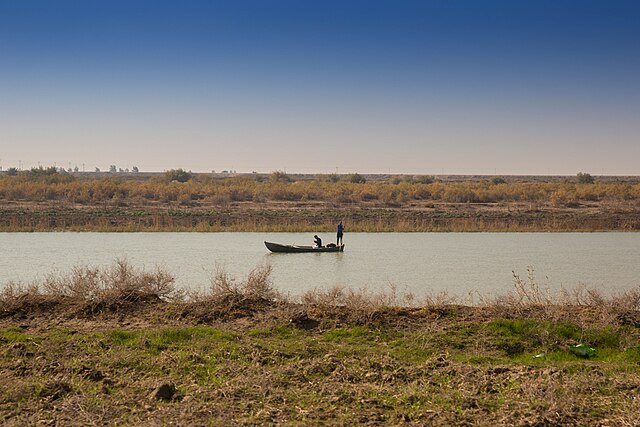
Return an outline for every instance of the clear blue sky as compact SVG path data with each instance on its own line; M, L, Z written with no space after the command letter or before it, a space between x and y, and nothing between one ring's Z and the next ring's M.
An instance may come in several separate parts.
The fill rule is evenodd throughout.
M640 1L538 0L311 1L287 0L176 1L0 0L0 167L42 165L106 167L112 164L153 172L178 167L195 171L234 169L241 172L282 170L309 173L391 173L574 174L580 170L594 174L640 174Z

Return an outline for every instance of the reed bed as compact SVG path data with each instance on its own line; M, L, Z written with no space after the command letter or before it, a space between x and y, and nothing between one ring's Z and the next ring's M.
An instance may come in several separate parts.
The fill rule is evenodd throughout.
M294 179L282 173L271 176L245 176L217 178L207 175L189 175L185 182L173 181L164 176L79 178L55 173L44 175L44 171L13 176L0 175L0 231L7 231L270 231L331 231L338 220L347 221L349 231L385 232L392 231L640 231L640 183L635 178L602 180L591 183L579 183L569 178L542 180L470 178L464 180L438 180L431 177L398 177L368 181L360 178L318 176L314 178Z
M389 207L401 207L413 201L423 201L453 203L485 203L518 202L549 204L558 207L587 202L637 202L640 198L640 183L634 178L597 181L593 183L579 183L571 178L527 181L515 180L509 181L484 178L470 178L464 181L447 181L410 176L373 181L353 180L346 176L332 180L323 176L302 179L282 178L282 174L275 174L268 178L261 176L241 176L226 178L215 178L209 175L192 175L187 182L171 181L165 177L129 178L113 176L79 179L69 175L46 175L25 173L17 176L0 176L0 200L7 201L55 202L71 205L84 205L141 206L152 205L217 206L240 202L262 203L273 201L298 202L321 202L336 206L347 204L360 203Z

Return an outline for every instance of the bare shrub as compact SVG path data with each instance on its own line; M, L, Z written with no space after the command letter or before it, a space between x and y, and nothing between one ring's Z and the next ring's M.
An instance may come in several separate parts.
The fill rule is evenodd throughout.
M356 290L342 286L335 286L324 290L318 289L314 289L303 294L300 300L307 312L315 312L318 316L330 319L335 322L340 320L359 321L365 321L370 317L377 307L370 293L364 289Z
M49 274L44 280L43 285L44 290L47 294L54 295L58 295L85 300L96 298L100 292L100 277L101 273L98 268L83 267L77 266L72 269L71 273L67 276L61 276L53 274Z
M3 285L0 289L0 303L4 303L18 298L21 296L29 294L40 294L39 287L35 284L29 285L25 285L19 282L10 281Z
M277 291L274 289L273 284L270 278L272 271L272 266L267 264L254 268L249 274L246 280L243 284L243 294L250 298L259 298L269 300L274 300L278 295Z
M516 307L532 306L548 306L554 303L554 298L548 287L543 289L534 281L534 270L530 265L527 269L527 279L523 280L515 271L512 272L514 281L514 290L501 297L496 300L497 303Z
M224 297L230 295L234 295L238 293L238 285L235 283L235 279L231 277L229 273L225 270L219 267L217 267L215 272L211 279L211 284L208 296L213 298L220 297Z
M15 314L53 312L60 304L64 303L64 298L60 296L43 294L37 283L24 284L19 282L9 282L1 286L0 293L0 317L10 316Z
M345 286L333 286L323 291L315 289L305 292L301 297L301 302L306 305L331 306L336 306L342 303L345 290Z
M0 313L9 312L13 311L20 303L21 301L35 297L41 296L40 290L37 284L24 285L23 283L10 281L10 282L3 284L0 288Z
M440 307L448 305L459 304L459 297L450 295L446 291L442 291L434 294L433 293L426 295L422 298L422 305L426 307Z
M209 288L202 290L189 290L187 304L181 306L179 316L195 317L201 322L207 322L213 319L246 317L278 307L284 299L275 289L270 278L272 267L268 265L260 265L252 270L244 280L238 281L223 268L217 267L211 278Z
M605 296L597 289L587 288L584 284L580 284L570 290L570 292L563 288L560 291L560 295L558 303L569 305L605 307L610 304Z
M118 259L112 267L100 274L101 288L101 293L105 296L111 294L127 296L137 294L154 295L161 299L169 300L179 298L180 292L176 291L175 285L175 278L165 270L159 267L152 273L136 269L129 264L126 260Z
M513 272L514 282L514 289L505 295L494 298L487 298L481 297L481 306L501 313L501 315L533 317L539 317L554 320L562 319L576 321L575 316L581 316L586 315L590 321L598 320L604 323L615 322L616 318L624 317L628 321L629 316L637 319L640 326L640 288L629 290L617 295L611 296L604 295L600 290L586 287L583 283L569 289L561 288L555 292L551 292L548 286L541 287L535 280L533 267L527 267L527 280L521 279L519 275ZM581 321L586 321L584 317Z
M613 297L611 301L612 306L616 307L618 310L627 311L635 311L640 312L640 286L635 288L621 293Z
M339 316L350 321L360 322L369 320L379 312L396 307L405 307L414 305L415 297L411 292L399 293L396 284L389 284L389 291L374 292L365 288L354 289L343 286L336 286L325 289L314 289L306 292L300 298L300 303L309 309L316 309L323 315L331 317Z
M272 266L265 263L265 265L260 265L251 270L245 280L240 282L236 281L227 271L222 268L218 267L212 277L209 290L203 294L191 294L192 299L229 300L229 299L238 300L261 300L272 301L281 298L280 294L276 291L271 280Z
M152 272L136 269L125 260L119 259L111 266L103 269L95 267L81 266L74 267L69 274L49 274L41 284L34 284L26 286L20 284L10 283L3 285L0 295L0 302L4 311L21 305L27 307L30 299L41 305L43 300L64 302L67 307L78 306L84 307L82 311L95 313L110 307L114 308L121 307L123 303L171 301L177 301L183 298L184 292L175 288L175 278L161 267Z

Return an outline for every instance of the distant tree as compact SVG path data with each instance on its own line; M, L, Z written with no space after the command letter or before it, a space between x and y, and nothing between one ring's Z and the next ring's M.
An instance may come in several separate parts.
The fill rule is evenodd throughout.
M578 183L583 184L590 184L594 183L594 178L588 173L579 172L577 175L577 179Z
M95 170L96 173L100 173L100 171L101 173L100 168L96 167Z
M493 177L491 180L492 184L498 185L499 184L505 184L506 182L506 180L502 177Z
M137 166L133 166L132 171L135 173L139 173L139 170Z
M109 168L109 172L112 173L116 173L117 171L117 167L114 165L110 165Z
M354 174L350 174L345 177L348 182L360 184L361 183L366 183L366 179L361 175L357 173L352 173Z
M272 172L270 177L271 181L276 182L289 182L292 180L291 179L287 173L283 171L276 171Z
M423 184L430 184L434 182L435 180L435 178L431 175L421 175L417 176L414 176L413 179L416 182Z
M118 171L119 173L123 173L125 171L121 168L119 168Z
M192 174L180 168L178 169L173 169L165 172L164 176L166 180L170 182L175 181L182 182L186 182L192 179Z
M7 175L12 176L17 176L18 174L18 169L14 167L12 167L7 170Z
M30 170L22 172L28 177L49 176L54 175L58 173L58 170L53 166L45 168L41 166L40 166L36 168L31 168Z
M74 167L74 171L75 173L79 172L79 169L77 165Z

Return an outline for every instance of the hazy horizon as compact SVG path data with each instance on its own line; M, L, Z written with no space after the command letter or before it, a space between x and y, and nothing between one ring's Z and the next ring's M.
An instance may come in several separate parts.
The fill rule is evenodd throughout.
M390 1L302 2L287 0L189 1L154 1L0 0L0 167L75 166L85 170L138 167L142 172L181 168L198 172L234 170L240 173L254 172L395 174L574 175L580 171L596 175L640 175L640 27L637 22L640 3L633 1L446 1L394 2Z

